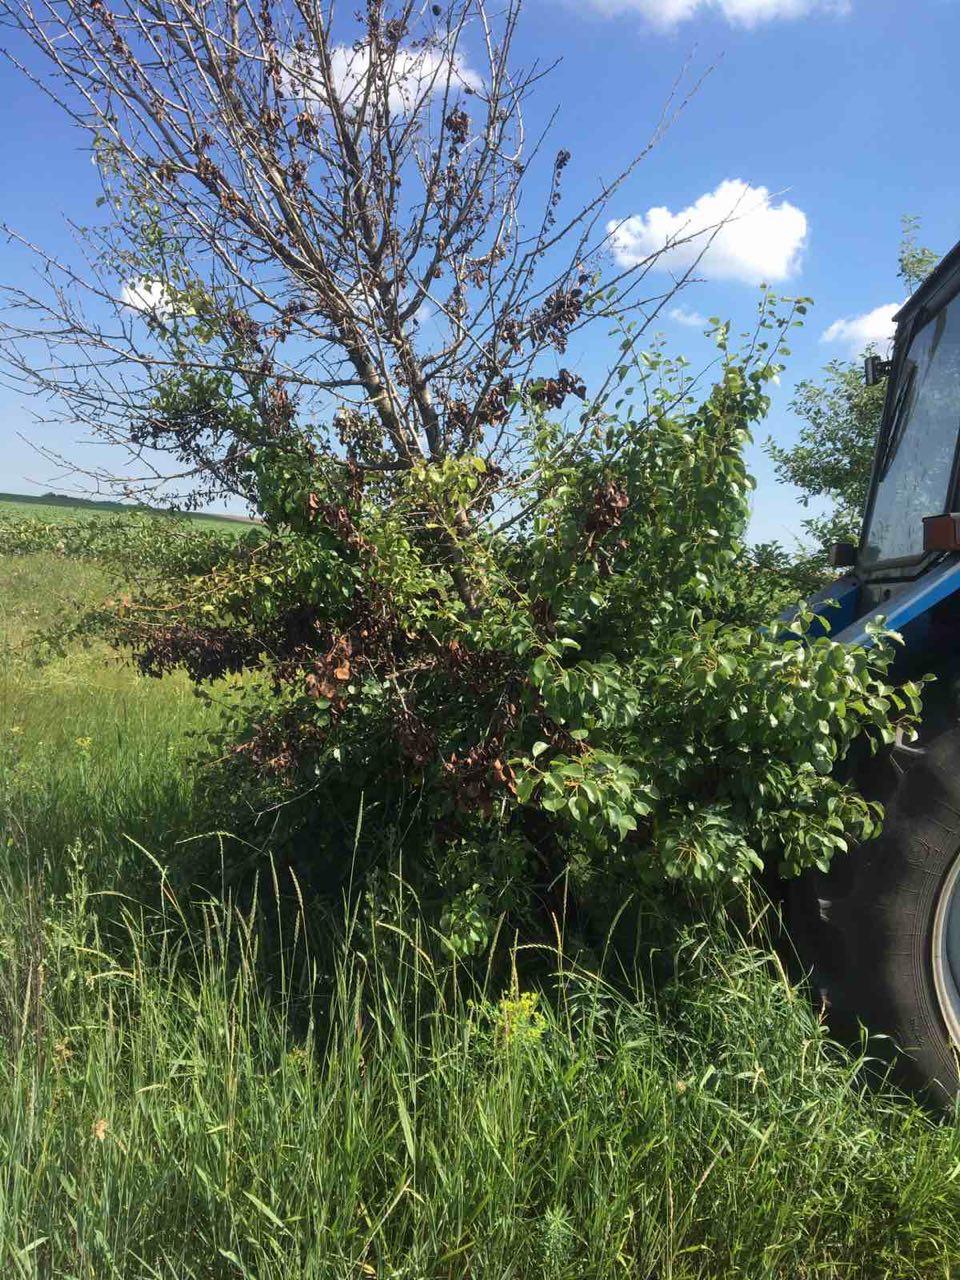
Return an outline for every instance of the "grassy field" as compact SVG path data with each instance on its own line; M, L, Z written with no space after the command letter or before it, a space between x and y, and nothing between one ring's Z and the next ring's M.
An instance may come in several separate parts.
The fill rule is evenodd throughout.
M38 496L7 493L0 492L0 516L32 516L42 520L55 521L66 519L84 519L108 514L117 515L132 510L141 510L162 518L167 513L160 511L151 512L149 508L135 508L116 502L90 500L50 494ZM226 526L237 525L242 526L251 522L236 517L206 513L199 513L190 515L191 522L203 528L221 529Z
M75 647L63 658L39 667L33 661L33 639L54 623L60 624L106 593L107 579L91 561L48 555L2 557L0 573L0 791L7 836L26 849L56 860L77 840L97 853L96 871L104 883L123 878L128 861L135 857L133 840L162 856L179 836L190 834L193 774L188 761L191 734L203 726L204 710L184 679L144 680L100 643Z
M449 974L408 901L387 919L348 921L335 969L320 968L310 949L313 921L289 920L282 968L264 960L264 936L278 926L245 906L192 892L161 874L189 837L231 817L201 811L194 737L214 716L177 677L147 682L97 645L37 667L32 637L106 589L97 565L42 553L0 558L0 1260L0 1276L37 1280L363 1280L508 1280L897 1278L960 1276L960 1126L931 1119L907 1099L867 1083L860 1061L832 1045L812 1010L772 956L715 924L677 940L674 980L654 992L639 977L615 987L554 957L553 992L491 991Z

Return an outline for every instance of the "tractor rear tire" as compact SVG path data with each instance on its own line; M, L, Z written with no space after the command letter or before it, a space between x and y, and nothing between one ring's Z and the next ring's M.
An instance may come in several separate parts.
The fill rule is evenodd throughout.
M946 907L960 887L960 703L955 678L933 684L919 742L851 762L852 779L867 798L881 801L886 812L881 836L838 858L828 873L810 872L786 885L786 918L795 949L826 1012L829 1025L842 1040L856 1038L862 1025L872 1035L869 1052L892 1063L894 1078L939 1105L950 1105L960 1094L956 1046L960 1039L944 977Z

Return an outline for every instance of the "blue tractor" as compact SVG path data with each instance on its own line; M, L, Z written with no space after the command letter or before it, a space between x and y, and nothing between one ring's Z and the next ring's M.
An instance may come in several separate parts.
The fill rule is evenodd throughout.
M834 564L849 571L813 601L823 625L839 641L870 643L866 624L881 619L905 639L896 673L906 678L933 672L937 681L925 687L923 724L919 742L894 746L885 755L847 761L863 793L882 802L886 812L883 834L849 858L838 859L829 874L811 873L785 888L793 940L835 1026L853 1031L862 1024L880 1036L877 1045L897 1046L897 1069L912 1082L947 1102L960 1095L957 1053L960 1049L960 244L939 265L899 313L892 359L867 358L867 383L887 378L888 387L859 545L838 544L831 550Z

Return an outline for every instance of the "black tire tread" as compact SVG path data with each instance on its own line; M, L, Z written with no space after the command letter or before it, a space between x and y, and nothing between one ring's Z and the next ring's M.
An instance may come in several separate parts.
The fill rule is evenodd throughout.
M919 744L857 759L851 765L852 776L864 794L885 804L885 821L881 836L838 860L829 873L809 873L787 887L787 916L795 947L836 1033L846 1039L857 1035L862 1024L872 1034L871 1051L893 1063L895 1074L905 1086L922 1091L938 1103L949 1103L960 1094L957 1062L937 1001L930 960L932 926L939 890L960 849L960 699L955 678L938 681L929 697Z

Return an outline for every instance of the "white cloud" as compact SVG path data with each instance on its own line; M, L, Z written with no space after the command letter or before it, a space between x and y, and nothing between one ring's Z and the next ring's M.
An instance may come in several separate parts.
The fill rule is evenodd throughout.
M668 314L669 318L682 325L694 328L705 328L708 322L698 311L689 311L685 308L679 306L671 309Z
M722 182L714 191L701 196L691 206L676 213L665 207L652 207L647 213L608 223L612 251L619 266L633 267L659 252L657 269L680 274L692 267L703 254L696 268L697 275L714 280L735 280L750 284L784 281L797 273L808 230L806 214L785 200L776 201L766 187L753 187L737 178Z
M144 278L126 283L121 292L121 303L129 309L159 318L166 318L173 314L173 302L166 285L161 281Z
M717 12L731 24L750 28L765 22L780 19L798 19L819 12L839 14L848 12L851 6L850 0L587 0L593 7L607 14L638 13L659 29L669 30L703 12Z
M835 343L845 345L852 354L859 354L869 346L874 346L884 352L893 341L896 327L893 318L904 304L900 302L881 306L861 315L839 319L829 326L820 339L825 343Z
M396 115L408 114L424 98L444 93L449 80L451 87L476 91L482 87L481 78L468 67L458 52L452 54L435 47L426 46L416 49L398 48L394 57L388 99L390 111ZM331 78L337 99L346 107L359 103L370 75L370 55L368 46L336 46L331 53ZM304 67L303 61L293 64L288 73L291 95L325 105L327 93L314 62Z

